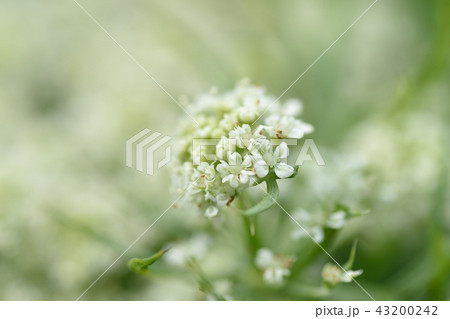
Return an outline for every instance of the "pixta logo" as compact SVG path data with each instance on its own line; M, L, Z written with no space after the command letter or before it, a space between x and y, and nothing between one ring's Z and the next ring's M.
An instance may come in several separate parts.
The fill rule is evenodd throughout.
M236 152L236 148L239 143L246 146L251 152L258 151L258 145L252 145L251 140L235 139L230 138L228 139L194 139L192 145L192 160L194 165L199 165L203 159L210 161L218 160L216 153L216 147L220 147L222 149L226 149L229 154ZM313 139L306 139L300 147L299 153L294 158L290 158L291 164L297 166L302 166L305 162L310 161L314 162L320 166L324 166L325 162ZM272 146L276 147L282 143L284 143L289 146L298 146L298 140L289 138L290 139L273 139L270 141ZM282 160L288 163L288 157Z
M132 168L135 163L135 168L139 171L144 172L149 175L154 175L155 165L158 170L169 163L171 159L171 146L166 146L164 158L156 162L156 157L157 151L164 147L172 138L155 131L151 131L150 129L144 129L126 141L126 166Z
M126 166L132 168L150 175L154 175L155 171L167 165L171 160L172 150L170 145L165 145L173 138L163 134L146 128L128 139L126 143ZM216 153L218 148L224 148L231 154L236 151L237 140L227 138L225 146L223 140L219 139L193 139L192 144L192 159L193 165L199 165L203 159L210 162L219 160ZM296 165L301 166L307 161L312 161L321 166L325 165L323 158L316 145L312 139L305 139L300 147L300 152L293 158L289 160L291 165ZM271 145L275 147L283 143L292 146L298 145L298 139L275 139L271 141ZM253 147L250 140L246 141L239 141L254 152L258 150L257 146ZM161 155L161 151L164 147L164 156ZM288 159L284 157L283 162L288 162Z

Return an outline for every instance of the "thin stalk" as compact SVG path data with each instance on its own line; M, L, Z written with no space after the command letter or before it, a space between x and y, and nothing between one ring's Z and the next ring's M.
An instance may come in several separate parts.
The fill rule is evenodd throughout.
M243 225L246 233L245 238L247 248L249 252L250 262L251 260L252 265L258 249L259 249L260 245L259 241L257 237L256 224L256 216L250 216L242 215ZM239 198L237 201L237 205L241 212L245 210L249 207L253 207L247 198L245 204L243 199Z
M303 250L301 255L302 257L297 259L293 265L291 269L291 273L290 280L294 279L296 277L300 276L309 264L321 253L323 253L322 249L315 243L311 243L307 252ZM324 240L320 245L325 249L327 249L333 241L337 232L335 229L325 228Z

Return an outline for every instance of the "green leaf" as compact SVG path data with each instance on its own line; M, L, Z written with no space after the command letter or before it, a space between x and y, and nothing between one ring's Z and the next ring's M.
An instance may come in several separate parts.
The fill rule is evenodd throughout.
M278 185L276 179L270 179L266 180L267 189L266 194L262 200L260 201L254 206L248 209L243 211L242 214L249 216L256 215L263 212L267 210L275 203L277 199L279 194L279 190Z
M148 267L154 263L164 255L169 249L164 249L159 251L150 257L142 259L138 258L134 258L129 261L128 264L129 269L140 274L148 274Z

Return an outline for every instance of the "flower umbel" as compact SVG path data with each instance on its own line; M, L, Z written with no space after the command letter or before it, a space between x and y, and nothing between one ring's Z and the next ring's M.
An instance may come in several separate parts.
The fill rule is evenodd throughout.
M234 90L221 94L214 91L201 96L191 105L189 110L199 123L199 127L194 127L188 122L182 124L180 129L174 180L174 187L181 192L184 187L190 186L185 197L202 209L207 217L217 216L220 207L228 205L245 189L265 181L295 177L296 169L287 163L289 152L287 144L279 140L286 138L298 139L313 131L312 126L294 117L301 112L301 103L296 100L290 100L283 104L279 103L274 97L267 95L263 87L250 84L244 80ZM193 140L208 140L207 144L199 148L193 148ZM256 125L255 120L263 124ZM200 159L196 163L193 158Z

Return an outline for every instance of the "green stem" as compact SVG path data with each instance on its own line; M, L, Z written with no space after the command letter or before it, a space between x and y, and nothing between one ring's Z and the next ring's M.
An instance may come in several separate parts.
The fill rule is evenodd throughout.
M243 227L245 228L246 238L246 244L248 248L249 252L250 261L252 264L257 251L260 245L256 233L256 216L249 216L241 214L243 222ZM247 207L252 206L248 199L244 204L244 199L239 198L237 202L237 206L239 207L240 213L246 211Z
M311 262L321 253L323 253L322 249L315 243L311 242L308 250L303 249L301 254L298 255L303 256L296 260L291 269L291 273L290 280L292 280L300 275ZM325 228L324 240L320 245L325 249L332 243L334 239L337 232L335 229Z
M205 293L206 294L214 297L214 299L222 301L226 299L225 298L217 293L216 292L213 285L212 284L203 272L196 260L193 258L191 258L186 261L186 265L188 268L193 274L198 286L199 290Z
M256 218L254 217L243 216L244 225L246 229L247 239L247 243L250 254L251 259L253 264L253 260L259 247L259 243L257 238L256 235L256 226L255 224Z

